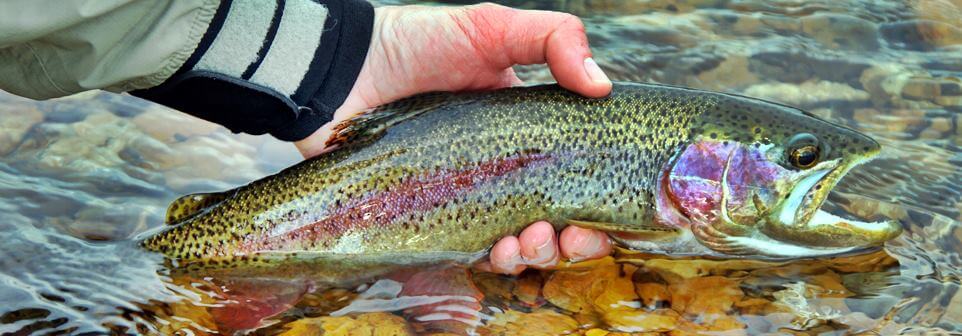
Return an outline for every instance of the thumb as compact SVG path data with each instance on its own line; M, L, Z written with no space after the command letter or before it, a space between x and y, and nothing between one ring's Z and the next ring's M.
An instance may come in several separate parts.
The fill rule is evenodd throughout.
M546 11L518 10L496 5L481 5L473 8L468 14L478 34L470 38L486 42L494 42L498 45L484 46L489 50L503 50L503 54L493 59L501 66L509 67L515 64L534 64L547 63L552 74L561 86L588 97L603 97L611 92L612 83L591 57L584 25L578 17L570 14ZM500 37L492 40L492 35ZM483 45L488 43L476 43L476 45Z

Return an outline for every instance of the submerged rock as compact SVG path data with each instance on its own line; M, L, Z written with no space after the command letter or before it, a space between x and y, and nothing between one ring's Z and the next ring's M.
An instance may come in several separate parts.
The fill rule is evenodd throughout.
M44 118L42 112L30 104L15 102L6 102L0 101L0 135L0 156L6 155L15 149L22 140L24 136L30 129Z
M564 335L578 330L579 325L577 321L570 317L551 310L546 310L540 309L527 313L516 311L508 311L494 315L493 319L478 330L480 334L485 335Z
M402 317L386 313L365 313L354 316L309 318L299 320L289 323L283 327L288 330L279 335L283 336L312 335L341 336L394 336L415 335L412 329L407 325Z
M870 96L867 92L853 88L847 85L835 82L821 81L808 81L797 85L780 83L770 84L760 84L754 85L746 89L744 93L751 96L777 101L792 105L805 105L829 101L857 101L868 100Z
M877 25L867 20L843 14L827 13L819 13L802 18L802 31L807 34L827 48L866 52L871 52L879 49L879 43Z
M938 48L962 44L962 29L954 25L942 22L925 20L911 20L882 25L881 30L881 34L889 44L899 48L921 51L937 49Z

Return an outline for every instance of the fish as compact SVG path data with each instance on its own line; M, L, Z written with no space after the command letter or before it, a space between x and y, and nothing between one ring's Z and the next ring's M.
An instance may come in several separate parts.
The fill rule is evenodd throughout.
M618 82L608 97L597 99L584 98L555 85L506 88L487 92L424 94L379 107L339 124L327 144L336 149L230 191L183 196L169 206L166 226L141 241L142 248L162 253L180 268L251 277L264 277L307 272L314 282L333 283L369 277L392 267L450 262L469 263L479 260L500 237L517 234L530 223L544 219L560 228L569 225L601 230L627 249L667 255L772 260L824 257L876 249L903 231L895 221L862 222L820 210L831 190L851 169L878 156L882 147L871 137L790 106L738 95L663 85Z
M492 92L459 94L437 93L410 98L381 107L341 124L329 144L337 149L236 189L219 193L188 195L170 204L167 227L143 241L141 246L185 263L241 263L261 257L319 254L368 255L382 254L431 255L428 259L480 255L500 237L513 234L537 220L604 230L626 246L653 253L738 258L776 259L835 255L881 244L899 235L901 227L889 221L870 223L838 217L819 209L831 190L850 169L877 156L882 147L871 137L792 107L737 95L662 85L617 83L611 95L602 99L583 98L554 85L504 89Z

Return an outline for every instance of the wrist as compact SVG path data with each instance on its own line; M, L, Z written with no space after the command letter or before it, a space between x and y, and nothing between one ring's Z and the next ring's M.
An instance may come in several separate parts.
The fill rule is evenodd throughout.
M282 140L295 141L305 138L334 117L335 110L344 103L359 73L368 50L373 22L373 9L367 2L356 0L333 0L317 2L308 0L264 1L236 0L222 4L193 56L184 63L179 71L158 87L131 93L223 125L233 131L254 134L269 133Z

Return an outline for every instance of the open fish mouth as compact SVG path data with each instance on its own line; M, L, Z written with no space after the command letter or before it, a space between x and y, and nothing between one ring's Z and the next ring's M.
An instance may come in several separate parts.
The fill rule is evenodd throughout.
M851 169L873 158L873 153L853 158L838 158L821 162L808 169L791 169L768 159L761 151L754 148L714 143L700 143L688 147L668 164L662 179L658 206L665 222L681 224L690 228L693 235L702 246L724 255L774 259L826 256L852 253L879 246L900 234L902 230L898 222L891 221L867 222L844 218L821 209L833 188Z
M838 250L850 250L881 245L885 242L898 236L902 231L901 225L895 221L885 221L867 222L844 218L820 209L832 190L845 174L854 167L872 159L866 158L859 161L846 164L838 164L838 162L824 162L813 168L811 173L801 179L788 196L771 215L766 223L761 227L761 231L767 236L779 241L815 249ZM841 253L846 251L836 251Z

